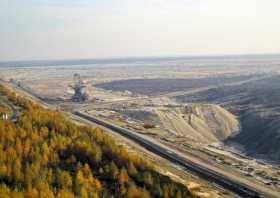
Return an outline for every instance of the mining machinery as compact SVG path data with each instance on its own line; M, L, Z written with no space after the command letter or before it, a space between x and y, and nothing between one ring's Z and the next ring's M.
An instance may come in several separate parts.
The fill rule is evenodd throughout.
M83 90L85 86L82 80L80 75L76 73L74 75L74 84L69 86L74 90L74 94L71 99L72 99L73 102L83 102L87 100L88 98L88 96L86 92L84 91Z

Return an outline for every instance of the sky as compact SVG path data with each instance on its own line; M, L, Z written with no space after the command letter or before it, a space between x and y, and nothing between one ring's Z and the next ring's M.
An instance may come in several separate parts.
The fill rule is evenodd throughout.
M280 53L280 0L275 0L0 0L0 61L19 60L68 59L126 57L149 56L171 56L245 54Z

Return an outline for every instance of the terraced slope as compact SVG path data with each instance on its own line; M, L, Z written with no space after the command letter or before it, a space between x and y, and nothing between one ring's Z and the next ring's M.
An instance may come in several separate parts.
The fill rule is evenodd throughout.
M185 91L191 89L205 87L210 86L216 86L228 83L231 83L240 81L247 80L253 77L249 75L240 76L224 77L221 76L217 77L209 77L193 79L192 78L186 79L170 79L166 78L160 79L140 79L118 80L104 83L96 84L95 86L106 90L119 91L125 91L127 90L133 93L137 94L153 96L163 94L167 94L171 92L181 91Z
M163 125L171 132L179 136L185 137L190 140L199 143L204 143L206 144L220 141L225 139L235 133L239 132L239 123L235 116L226 110L221 107L217 105L199 104L194 105L190 105L183 108L166 108L158 109L157 113Z
M226 86L204 91L191 95L177 97L177 100L183 102L203 102L219 104L227 108L231 112L238 116L241 122L242 132L230 138L227 142L233 142L242 146L248 154L259 157L277 161L280 161L280 85L280 75L275 75L275 76L253 82L247 83L240 86Z

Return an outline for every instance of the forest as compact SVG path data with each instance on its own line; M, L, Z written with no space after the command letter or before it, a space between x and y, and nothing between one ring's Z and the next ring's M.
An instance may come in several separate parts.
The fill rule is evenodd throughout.
M0 85L0 97L5 97L17 110L17 117L16 121L6 120L0 120L0 198L10 197L19 198L23 197L30 198L52 198L56 197L61 198L67 198L78 197L85 198L89 197L96 198L147 198L152 197L161 198L178 198L195 197L185 186L157 172L154 165L140 156L132 153L122 146L118 145L111 136L107 134L99 128L93 128L87 125L80 125L76 124L59 112L46 109L26 98L17 94L7 87Z

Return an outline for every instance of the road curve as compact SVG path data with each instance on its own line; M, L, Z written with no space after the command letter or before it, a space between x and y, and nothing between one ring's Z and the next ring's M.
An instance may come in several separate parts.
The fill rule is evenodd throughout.
M123 136L132 140L145 148L150 151L168 160L181 166L194 173L200 177L210 182L212 182L222 187L227 190L228 190L241 197L252 198L261 198L265 197L255 190L250 187L233 180L217 173L211 170L184 158L180 156L171 150L156 143L139 135L132 131L117 126L100 119L98 119L86 113L77 111L78 112L74 112L75 115L95 123L111 130L118 133Z

